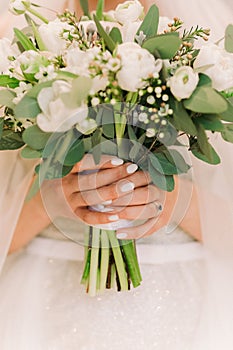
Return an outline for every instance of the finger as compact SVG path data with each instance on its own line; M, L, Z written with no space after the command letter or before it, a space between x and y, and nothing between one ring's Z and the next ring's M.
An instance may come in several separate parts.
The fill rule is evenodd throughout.
M97 172L90 174L82 175L78 175L77 189L76 190L80 192L102 187L116 182L126 177L135 172L138 168L136 164L129 163L125 163L127 164L110 169L101 170Z
M133 192L133 194L128 194L124 196L122 196L112 202L111 206L126 206L131 205L129 206L136 205L140 205L149 203L160 200L160 202L164 201L162 200L164 196L162 191L155 186L153 185L147 185L149 186L140 187L136 188Z
M163 227L164 227L164 220L162 219L162 215L160 215L155 218L152 218L148 220L144 223L140 225L132 227L133 228L126 228L117 230L116 235L118 239L134 239L134 240L149 236L150 235L154 233Z
M112 203L112 200L116 199L128 193L132 194L134 187L133 183L125 179L117 182L111 185L105 186L99 188L86 191L72 193L69 197L70 197L71 206L74 208L77 207L87 206L91 206L99 204L108 205Z
M75 213L79 218L80 220L89 225L96 225L113 223L119 220L119 216L116 214L111 214L99 212L92 211L87 208L78 208Z
M108 207L103 209L102 212L106 211L110 212L110 208L112 213L112 214L116 214L118 215L120 219L131 220L148 220L148 219L157 217L161 212L162 210L162 205L161 203L156 201L145 205L132 206L128 206L124 208L120 207Z
M103 169L111 168L115 168L115 167L123 164L123 160L115 156L106 155L102 155L99 163L97 165L95 162L92 154L85 154L85 155L81 161L74 165L72 172L74 173L92 170Z

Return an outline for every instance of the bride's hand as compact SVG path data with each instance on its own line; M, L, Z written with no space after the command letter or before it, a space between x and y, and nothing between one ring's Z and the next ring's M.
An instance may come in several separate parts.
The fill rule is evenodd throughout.
M130 163L125 163L116 157L102 156L100 163L95 165L92 155L86 155L83 160L74 167L71 173L62 179L62 181L53 180L53 186L49 180L42 194L46 208L51 217L55 217L59 215L71 217L78 216L81 220L90 225L106 224L123 219L129 220L153 218L159 214L160 210L161 192L154 186L149 184L151 181L147 173L141 171L137 171L137 165ZM53 205L48 204L53 202Z

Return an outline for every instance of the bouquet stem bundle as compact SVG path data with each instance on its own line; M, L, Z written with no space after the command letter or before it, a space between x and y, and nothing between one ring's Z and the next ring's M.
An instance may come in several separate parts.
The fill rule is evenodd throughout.
M117 287L117 291L123 291L130 290L131 282L134 288L135 287L139 286L142 280L136 252L135 243L133 240L122 241L117 239L114 231L108 231L94 227L90 227L85 239L85 263L81 283L85 285L87 292L90 296L94 296L98 293L104 292L104 290Z

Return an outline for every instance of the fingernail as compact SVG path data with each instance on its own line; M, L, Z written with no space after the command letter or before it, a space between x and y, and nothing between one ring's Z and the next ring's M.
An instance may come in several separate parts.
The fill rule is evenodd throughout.
M103 207L105 208L100 211L103 212L110 212L114 211L114 208L108 207Z
M90 205L89 209L95 211L101 211L105 208L104 205L100 204L95 205L91 206Z
M112 204L112 200L109 200L107 201L100 203L105 206Z
M116 157L111 160L111 164L115 166L122 165L124 161L121 159L117 157Z
M127 234L125 233L119 233L116 235L117 239L123 239L127 238Z
M119 216L117 215L112 215L108 217L109 221L115 221L119 220Z
M123 182L125 183L120 184L120 188L121 192L128 192L133 190L135 186L134 183L127 181L128 182Z
M138 168L139 167L135 164L131 164L127 166L127 170L126 168L128 174L131 174L135 172Z

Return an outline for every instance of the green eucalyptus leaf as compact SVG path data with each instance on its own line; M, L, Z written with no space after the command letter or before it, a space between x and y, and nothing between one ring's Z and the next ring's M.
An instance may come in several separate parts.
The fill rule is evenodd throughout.
M143 42L142 47L148 50L152 55L153 53L156 57L159 53L159 57L163 59L169 59L173 58L180 46L182 42L177 33L169 33L165 34L157 35L148 39Z
M106 45L110 51L111 52L113 52L115 49L116 45L115 43L109 35L108 35L103 27L95 15L94 16L94 20L96 24L98 33L99 33L100 37L102 37Z
M206 154L203 154L203 153L199 146L197 142L190 147L190 149L191 151L194 156L203 161L210 164L215 165L219 164L221 162L220 158L212 146L210 144L209 147L210 148L209 150L210 156L206 156Z
M44 88L51 87L54 81L53 79L52 81L48 81L41 83L37 84L31 88L31 89L25 96L31 97L33 98L37 98L38 95L40 91Z
M113 27L110 32L109 35L112 40L116 43L121 44L122 42L122 36L120 31L117 27Z
M191 97L183 102L185 107L186 108L194 112L201 113L208 113L212 114L225 112L226 111L228 106L226 101L224 97L220 95L217 91L210 87L205 85L206 86L197 87L193 93L192 93Z
M171 192L174 188L175 185L173 176L171 175L163 175L158 171L154 167L150 161L149 162L148 171L153 182L157 187L165 191Z
M35 150L40 150L44 149L48 141L52 134L51 133L47 133L41 130L37 125L35 125L28 127L23 133L23 141L31 148Z
M21 134L13 132L14 131L8 130L3 130L2 133L0 141L0 150L13 150L21 148L24 144L24 142L22 139L22 138Z
M175 126L177 130L182 131L193 136L197 134L197 131L192 119L185 108L184 109L183 103L176 100L171 99L170 102L171 107L173 110L173 123Z
M229 123L224 125L224 130L220 133L222 134L222 138L226 141L233 143L233 123Z
M176 168L178 173L186 173L189 171L190 167L190 165L186 163L186 162L184 158L180 152L174 149L165 150L163 153L166 157L170 163L174 164L174 165Z
M199 76L198 87L205 86L206 86L206 85L211 87L212 85L212 80L209 78L210 77L202 73L200 73Z
M27 146L25 147L21 150L21 156L24 158L30 159L41 158L42 156L42 152L31 148L32 147Z
M82 139L77 139L72 145L69 149L64 161L64 165L69 166L75 165L77 163L82 160L83 157L85 153L84 144Z
M95 163L96 164L98 164L100 162L101 154L101 143L102 131L99 127L98 129L96 129L92 136L92 152Z
M14 28L14 31L15 35L19 42L21 44L25 51L32 50L37 51L37 49L27 36L20 30L16 28Z
M0 105L10 107L8 108L14 109L15 105L13 102L13 100L16 96L16 94L14 92L7 89L2 89L4 90L0 90Z
M196 121L201 124L204 128L206 130L216 131L220 131L224 129L224 126L220 119L218 115L214 114L205 114L201 116L196 118Z
M133 129L131 125L129 124L127 124L127 128L129 137L129 139L133 141L137 141L137 138Z
M227 102L227 110L225 112L221 113L220 114L221 119L225 121L232 122L233 122L233 97L231 97L226 100Z
M233 53L233 24L229 24L226 29L225 34L225 42L224 44L226 51L230 52L228 53Z
M114 114L113 110L110 105L105 107L107 108L103 107L102 112L102 126L103 134L107 137L113 139L115 135L114 115Z
M10 75L5 75L4 74L0 75L0 86L2 87L6 87L13 88L18 87L20 82L19 81L19 80L13 77L8 76Z
M159 10L158 8L154 3L149 9L142 22L138 30L136 35L140 35L140 32L144 32L143 33L146 37L147 38L155 36L157 34L159 21Z
M117 147L116 143L113 142L113 141L105 139L106 138L102 137L101 142L101 150L103 154L107 154L117 156Z
M37 116L41 111L41 110L36 99L27 95L25 95L19 102L15 107L14 110L15 117L20 120L20 119L33 118L37 117Z
M156 170L162 174L167 175L171 175L180 173L179 172L179 168L178 170L174 163L170 163L167 158L163 153L156 153L156 152L154 153L149 155L149 158L151 163Z

